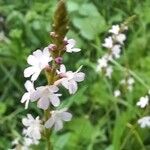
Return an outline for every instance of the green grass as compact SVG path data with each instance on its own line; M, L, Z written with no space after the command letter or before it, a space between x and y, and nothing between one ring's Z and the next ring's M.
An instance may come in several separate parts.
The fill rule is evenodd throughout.
M72 122L65 124L65 129L57 134L52 134L52 139L54 146L54 150L150 150L150 134L149 129L140 129L137 124L137 120L144 115L145 111L137 108L136 103L140 97L147 93L150 83L150 43L149 45L150 37L150 1L148 0L87 0L67 0L70 22L70 29L68 36L77 40L78 46L83 50L78 54L74 55L66 54L64 62L71 69L76 70L80 65L84 65L83 70L86 74L86 79L80 86L79 90L75 95L71 97L64 91L64 101L63 106L68 106L74 115ZM20 101L22 95L24 91L24 86L25 79L23 76L23 69L27 66L26 61L27 56L33 51L39 48L42 48L50 42L49 33L53 19L53 13L56 5L56 1L36 0L0 0L0 16L4 21L0 22L0 29L6 36L0 42L0 130L0 150L5 150L11 147L11 143L13 139L20 135L22 130L21 119L28 112L34 112L35 115L43 113L37 109L35 103L26 111ZM108 80L103 76L95 72L96 60L106 52L101 45L107 35L108 29L114 24L122 22L132 15L138 16L129 26L129 30L127 34L127 40L124 47L125 52L119 60L113 63L114 69L112 80ZM119 81L125 76L124 67L128 62L130 72L136 81L133 91L125 93L123 97L119 99L113 98L113 92L118 86ZM41 150L43 143L34 150ZM41 79L39 82L46 82ZM148 116L149 111L145 112Z

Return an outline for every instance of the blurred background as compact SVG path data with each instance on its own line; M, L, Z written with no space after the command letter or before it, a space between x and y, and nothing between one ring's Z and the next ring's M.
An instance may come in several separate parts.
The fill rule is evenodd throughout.
M69 54L65 55L64 62L68 68L75 71L80 65L84 66L82 70L86 75L85 81L79 85L79 90L74 96L70 96L67 91L63 90L63 97L61 97L63 104L68 107L73 114L73 120L65 125L64 129L57 134L52 134L52 141L54 146L54 150L150 150L150 129L140 129L136 121L141 117L150 113L148 109L145 111L137 107L136 103L140 97L147 93L150 83L150 24L150 0L67 0L68 9L70 21L70 30L67 37L77 39L77 47L83 48L81 52L77 54ZM23 70L27 65L26 60L27 56L37 49L46 47L51 42L49 34L53 20L53 15L57 1L55 0L0 0L0 150L6 150L11 148L11 142L16 138L20 136L23 128L21 121L22 117L29 113L42 116L42 111L36 108L36 104L32 103L27 111L24 109L24 105L19 102L25 90L23 85L26 80L23 76ZM138 17L129 25L129 29L127 35L127 40L124 47L124 52L121 57L117 62L123 66L128 63L128 67L138 76L139 80L135 79L135 83L132 92L125 92L121 98L115 98L112 93L119 85L120 80L125 77L125 72L120 71L117 65L114 65L114 72L111 80L106 78L95 70L97 61L107 50L102 48L102 44L108 32L108 29L114 24L121 23L134 14ZM41 85L46 83L43 74L37 82ZM42 142L36 149L42 150Z

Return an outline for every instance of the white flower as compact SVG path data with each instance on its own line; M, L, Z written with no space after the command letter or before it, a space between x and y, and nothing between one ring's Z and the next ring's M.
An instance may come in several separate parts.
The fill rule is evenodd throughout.
M150 127L150 116L146 116L138 120L138 124L139 124L141 128Z
M118 34L119 34L120 29L119 25L113 25L111 29L110 28L109 32L117 35Z
M66 51L69 53L82 51L80 50L82 49L76 48L73 47L76 45L76 41L73 39L69 39L68 41L66 37L65 40L66 42L67 40Z
M114 37L115 40L121 44L123 44L126 39L126 35L121 33L115 36Z
M35 140L27 137L24 137L23 141L23 145L24 147L28 147L34 144L36 145L40 143L39 142L36 138Z
M33 52L33 55L29 55L27 59L28 64L31 65L31 66L25 69L24 72L24 77L27 77L25 78L32 76L31 79L31 81L35 81L38 77L41 71L47 66L48 66L48 63L52 60L52 56L51 58L50 55L48 48L46 46L43 51L39 50L35 50L37 51Z
M12 145L18 145L19 143L19 138L17 138L12 141Z
M77 90L78 89L77 82L80 82L84 80L85 76L85 74L81 72L79 72L81 68L81 67L75 72L70 71L66 71L66 67L63 65L60 66L60 71L57 70L57 72L62 78L58 80L54 83L56 85L61 84L67 89L68 89L70 94L74 94Z
M53 111L51 113L51 117L46 121L45 126L47 128L52 128L50 127L54 126L54 130L57 131L61 130L63 127L63 122L66 121L70 121L72 117L72 114L66 111L68 110L66 108L64 109Z
M30 101L30 97L31 93L35 91L34 86L32 82L28 80L27 82L26 80L26 83L24 85L27 91L22 97L21 102L21 103L25 103L25 109L29 108L28 107L29 101Z
M112 54L116 59L120 57L121 47L120 45L114 45L112 49Z
M115 90L114 93L114 97L119 97L121 94L120 90Z
M145 97L141 97L139 101L138 101L136 105L141 107L142 108L143 108L148 105L149 101L149 97L146 95Z
M127 79L129 80L127 81L129 85L133 85L135 82L134 78L131 77Z
M37 87L35 91L31 94L31 101L33 102L38 100L38 107L45 110L48 109L48 108L50 104L50 103L54 106L56 107L59 106L60 102L59 96L61 96L61 94L57 94L55 93L59 90L57 86L53 85L46 85L48 86L43 86Z
M98 61L97 69L95 70L100 71L101 71L102 68L106 68L108 64L108 59L107 61L106 57L101 57L103 58L99 58Z
M113 70L111 66L110 66L106 68L106 74L105 72L106 77L111 78Z
M24 135L36 141L40 139L41 139L41 132L40 134L41 128L41 123L40 125L41 121L40 122L39 117L36 117L36 119L33 118L31 114L27 114L27 117L22 119L22 122L25 127L23 131L23 134L26 134Z
M112 37L107 37L109 38L105 38L105 41L102 45L102 46L110 49L111 47L112 49L113 43Z

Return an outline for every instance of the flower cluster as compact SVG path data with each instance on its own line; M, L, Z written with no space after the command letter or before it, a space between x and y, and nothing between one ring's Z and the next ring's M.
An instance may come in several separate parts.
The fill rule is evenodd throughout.
M136 105L143 109L147 107L149 105L150 97L150 92L149 90L148 94L147 94L144 96L140 97L139 101L136 103ZM139 124L141 128L150 127L150 116L146 116L142 117L142 118L138 120L138 124Z
M23 135L25 135L24 145L29 146L32 144L38 144L40 139L41 139L41 131L42 133L44 127L46 128L50 128L54 127L54 131L58 131L63 128L63 122L66 121L70 121L72 117L72 116L68 111L67 113L67 108L59 109L57 109L61 102L60 98L62 94L59 93L59 86L61 85L68 90L69 94L75 94L78 88L78 82L80 82L84 80L85 74L82 72L80 72L82 66L76 71L75 72L71 71L67 71L65 66L62 62L62 58L61 56L57 57L55 56L54 58L54 53L57 49L57 45L53 44L51 44L42 50L36 50L33 54L28 56L27 61L30 66L25 69L24 72L24 77L27 78L31 77L31 80L28 79L25 83L25 87L27 92L22 96L21 103L25 103L25 109L27 109L29 104L29 102L33 102L37 101L37 107L44 110L44 111L49 111L49 114L49 118L43 122L37 117L34 119L32 115L28 114L26 118L23 118L22 122L25 127L23 130ZM76 42L74 39L70 39L64 38L65 47L63 47L63 51L66 52L70 53L74 52L78 52L82 49L76 48L74 48ZM37 79L42 71L45 71L47 76L48 81L52 78L53 78L53 82L51 82L47 85L44 86L34 87L34 84ZM50 110L51 107L55 107L55 110Z
M110 65L111 61L111 60L120 58L121 50L123 44L124 46L124 41L126 40L126 36L123 32L127 30L128 28L126 26L122 25L113 25L111 29L110 28L109 33L112 34L105 39L103 44L101 45L104 47L108 49L107 53L100 58L98 60L97 69L95 70L100 71L104 73L106 77L111 78L111 77L113 70L112 66Z

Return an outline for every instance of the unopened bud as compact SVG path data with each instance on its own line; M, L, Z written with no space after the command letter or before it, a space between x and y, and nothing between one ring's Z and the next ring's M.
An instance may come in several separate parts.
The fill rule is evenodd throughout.
M50 32L50 36L53 38L57 38L59 36L54 32Z
M48 47L49 51L55 51L57 48L58 47L54 44L50 44Z
M61 57L57 57L56 59L55 57L55 62L58 64L62 64L63 58Z

